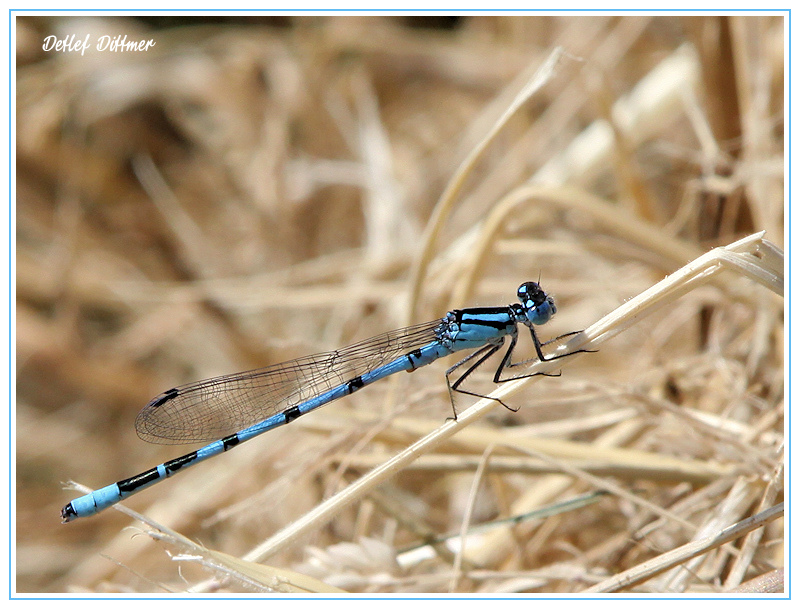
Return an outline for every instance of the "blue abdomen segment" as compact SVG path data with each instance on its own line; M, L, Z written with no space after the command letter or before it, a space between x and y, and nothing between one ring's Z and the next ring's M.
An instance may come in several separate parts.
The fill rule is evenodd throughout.
M294 420L287 411L273 416L258 424L222 439L211 443L197 450L166 462L135 476L104 487L74 500L62 509L62 520L66 522L79 518L89 516L109 507L130 496L190 466L222 453L253 437Z
M62 520L66 522L83 517L90 516L190 466L222 453L239 444L274 428L291 422L300 416L339 398L350 394L369 384L401 371L413 371L453 352L438 340L401 356L378 368L353 378L305 402L287 409L263 421L185 455L161 464L138 475L101 488L72 501L62 509Z

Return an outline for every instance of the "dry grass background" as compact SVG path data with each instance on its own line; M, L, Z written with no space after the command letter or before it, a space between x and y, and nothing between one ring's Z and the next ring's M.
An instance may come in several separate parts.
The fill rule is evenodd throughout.
M599 352L561 361L561 378L537 378L510 398L518 413L500 407L263 562L290 572L275 575L236 561L364 472L442 424L450 413L441 363L380 383L131 498L125 504L203 546L192 551L165 528L154 540L148 527L115 510L61 526L58 509L77 494L63 485L70 478L97 488L187 451L142 443L132 429L136 413L153 395L180 383L327 350L409 323L438 317L453 306L510 304L521 281L538 279L556 297L560 312L540 333L545 338L587 326L696 256L756 231L783 245L783 21L777 17L466 17L458 19L341 16L225 19L27 18L17 20L17 237L16 569L19 592L254 591L303 573L353 592L576 592L759 513L783 501L783 298L730 271L605 343ZM629 588L638 592L721 592L750 582L757 590L782 590L783 522L781 518ZM440 545L432 552L404 550L472 524L510 517L596 489L587 472L623 490L563 513L479 532L466 552ZM146 53L43 54L40 40L52 34L127 34L129 39L154 38L157 46ZM458 170L557 46L566 49L551 78L514 112L465 173ZM546 453L537 438L564 441L574 453ZM171 556L205 549L205 567ZM475 388L492 391L488 369Z

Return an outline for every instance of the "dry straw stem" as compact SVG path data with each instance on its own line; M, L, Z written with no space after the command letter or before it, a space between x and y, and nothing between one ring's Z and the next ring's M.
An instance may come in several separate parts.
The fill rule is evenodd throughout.
M464 559L467 537L474 509L487 468L488 463L495 447L494 445L487 446L482 455L477 468L473 477L466 506L466 508L459 533L459 548L453 566L453 576L451 580L449 591L453 592L457 591L460 577L463 575L462 571L464 564Z
M304 574L293 571L260 564L236 558L229 554L204 548L199 548L200 552L196 555L184 554L175 557L176 561L196 562L210 570L216 571L218 578L233 580L254 591L299 593L342 594L346 591Z
M551 463L544 463L506 456L510 454L538 452L569 461L575 467L600 475L604 472L627 479L678 480L704 484L735 472L733 466L711 462L672 457L624 447L608 447L589 445L583 442L531 436L524 430L495 429L484 425L462 430L451 442L454 449L468 455L425 455L408 467L416 469L474 470L477 464L473 455L483 453L489 446L496 446L490 465L491 471L524 471L542 473L560 470ZM390 428L393 433L404 432L411 437L422 437L437 429L433 421L401 417L395 417ZM362 468L381 460L381 455L355 455L342 457L350 466ZM538 424L535 429L539 436L547 432ZM378 435L376 440L391 441L391 438ZM612 421L604 420L604 424L611 425Z
M296 593L344 593L345 591L302 573L260 564L238 558L229 554L207 548L153 519L120 504L114 508L126 515L147 525L148 529L140 531L154 539L167 543L179 549L179 553L171 557L177 562L194 562L215 573L219 579L234 580L247 589L254 591ZM77 483L70 483L67 488L85 493L93 490ZM137 528L129 527L128 532Z
M423 235L419 256L412 271L408 325L412 323L416 316L416 304L419 300L426 271L434 256L437 240L447 221L449 215L464 185L466 180L483 154L507 122L531 96L543 86L552 76L559 60L565 55L564 49L556 48L549 55L532 77L522 88L502 114L494 123L488 132L469 153L456 170L444 190L432 212Z
M730 589L741 584L744 579L748 567L752 562L755 554L764 532L764 528L757 528L748 534L740 552L735 561L725 581L725 588ZM768 507L774 504L783 484L784 467L782 463L776 469L763 495L757 511L762 512L768 509Z
M733 270L762 284L778 294L783 292L783 276L778 263L783 253L773 244L763 239L763 233L758 233L721 248L716 248L696 259L612 312L560 347L557 353L598 348L601 344L710 280L724 269ZM449 420L438 428L283 529L245 555L244 560L262 561L289 546L303 535L323 525L349 504L365 496L373 489L400 471L420 456L431 451L463 429L483 417L498 405L497 399L507 398L538 377L533 377L507 383L460 414L457 420ZM551 362L538 362L531 366L530 372L548 373L568 364L570 359Z
M702 556L709 551L735 540L753 531L761 529L774 520L783 516L784 506L780 503L741 521L707 537L691 542L667 552L655 558L606 580L585 590L586 593L598 593L619 591L635 585L677 566L681 565L693 558Z
M537 216L530 210L538 205L548 210L557 209L579 212L595 221L597 225L624 242L633 243L653 252L665 270L671 269L687 260L702 255L700 249L680 239L667 235L654 225L632 216L619 213L619 207L588 192L572 187L557 187L530 183L514 189L493 208L477 236L477 242L468 249L465 255L465 272L460 277L452 299L453 303L469 301L474 286L482 275L486 264L506 225L510 222L519 222L519 211L524 211L527 219L526 228L535 228Z
M613 123L607 120L596 120L562 151L530 177L527 185L514 190L493 207L487 222L477 225L458 239L436 258L437 266L456 263L465 269L451 298L454 307L468 300L491 246L509 218L524 224L532 224L527 219L536 217L534 212L520 205L532 199L545 199L586 211L622 237L629 233L647 240L648 246L664 250L669 258L679 264L701 254L690 246L665 237L664 233L631 216L620 216L618 208L602 204L598 198L585 194L573 199L577 189L560 190L559 186L568 182L584 182L597 173L601 167L609 163L620 137L631 147L644 141L685 110L687 93L697 86L700 68L697 56L691 45L682 45L650 71L627 96L620 98L614 105L611 112ZM564 51L555 49L488 132L472 150L456 171L439 199L424 233L421 253L414 265L411 285L409 322L416 318L416 306L424 279L432 262L438 236L446 222L468 173L511 116L551 78Z

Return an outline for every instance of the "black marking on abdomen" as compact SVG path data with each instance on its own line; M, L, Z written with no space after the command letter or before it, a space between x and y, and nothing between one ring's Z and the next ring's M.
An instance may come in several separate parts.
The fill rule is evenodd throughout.
M152 401L149 405L150 408L158 408L166 402L178 397L179 393L178 388L172 388L159 396Z
M153 468L136 476L117 482L118 488L121 494L129 494L134 492L140 488L160 478L161 477L158 471L158 468Z
M283 416L284 414L285 422L287 424L293 421L298 418L304 413L300 411L299 406L294 406L284 411Z
M347 382L347 391L348 395L353 393L358 390L364 387L364 383L362 377L363 376L357 376Z
M411 368L406 372L412 372L417 369L416 364L414 360L418 360L421 359L422 355L421 349L418 348L405 355L411 366Z
M226 451L234 447L239 444L240 440L238 434L233 434L226 437L221 440L223 444L223 450Z
M163 464L166 470L168 476L184 467L197 459L197 453L196 451L168 461Z
M71 502L63 507L61 511L62 522L69 522L77 517L77 513Z

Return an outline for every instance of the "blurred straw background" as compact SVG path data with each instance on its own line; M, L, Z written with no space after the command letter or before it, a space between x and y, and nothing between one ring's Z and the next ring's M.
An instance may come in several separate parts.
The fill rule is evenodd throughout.
M325 351L416 321L435 319L452 307L509 304L522 281L537 280L558 299L559 313L541 332L543 339L585 327L698 255L756 231L783 246L784 23L781 17L629 16L154 18L17 18L16 585L19 592L159 592L188 589L253 591L234 577L210 585L208 569L172 560L173 546L142 533L149 528L114 510L64 526L58 510L78 493L63 488L68 479L98 488L189 450L141 443L132 428L137 411L157 393L182 383ZM564 361L561 378L539 378L511 398L517 413L500 408L267 562L354 592L575 592L779 503L783 495L783 300L732 272L722 284L706 285L607 343L599 352ZM124 504L212 550L238 558L363 473L451 416L441 363L380 383L133 497ZM721 592L770 576L781 591L784 522L778 518L757 531L632 588L637 592ZM585 453L576 460L550 455L614 482L655 508L612 494L563 514L493 529L462 555L442 546L423 559L402 551L432 537L571 498L596 488L558 465L506 445L536 437L564 440ZM155 47L143 53L44 53L41 40L50 34L156 40ZM525 100L463 175L459 170L556 47L566 50L546 83ZM609 447L652 458L653 475L634 475L616 462L591 463L595 452ZM492 391L490 365L471 388ZM463 179L445 204L436 201L459 174ZM678 460L695 474L658 467ZM647 233L674 245L672 258ZM539 195L517 196L525 184Z

